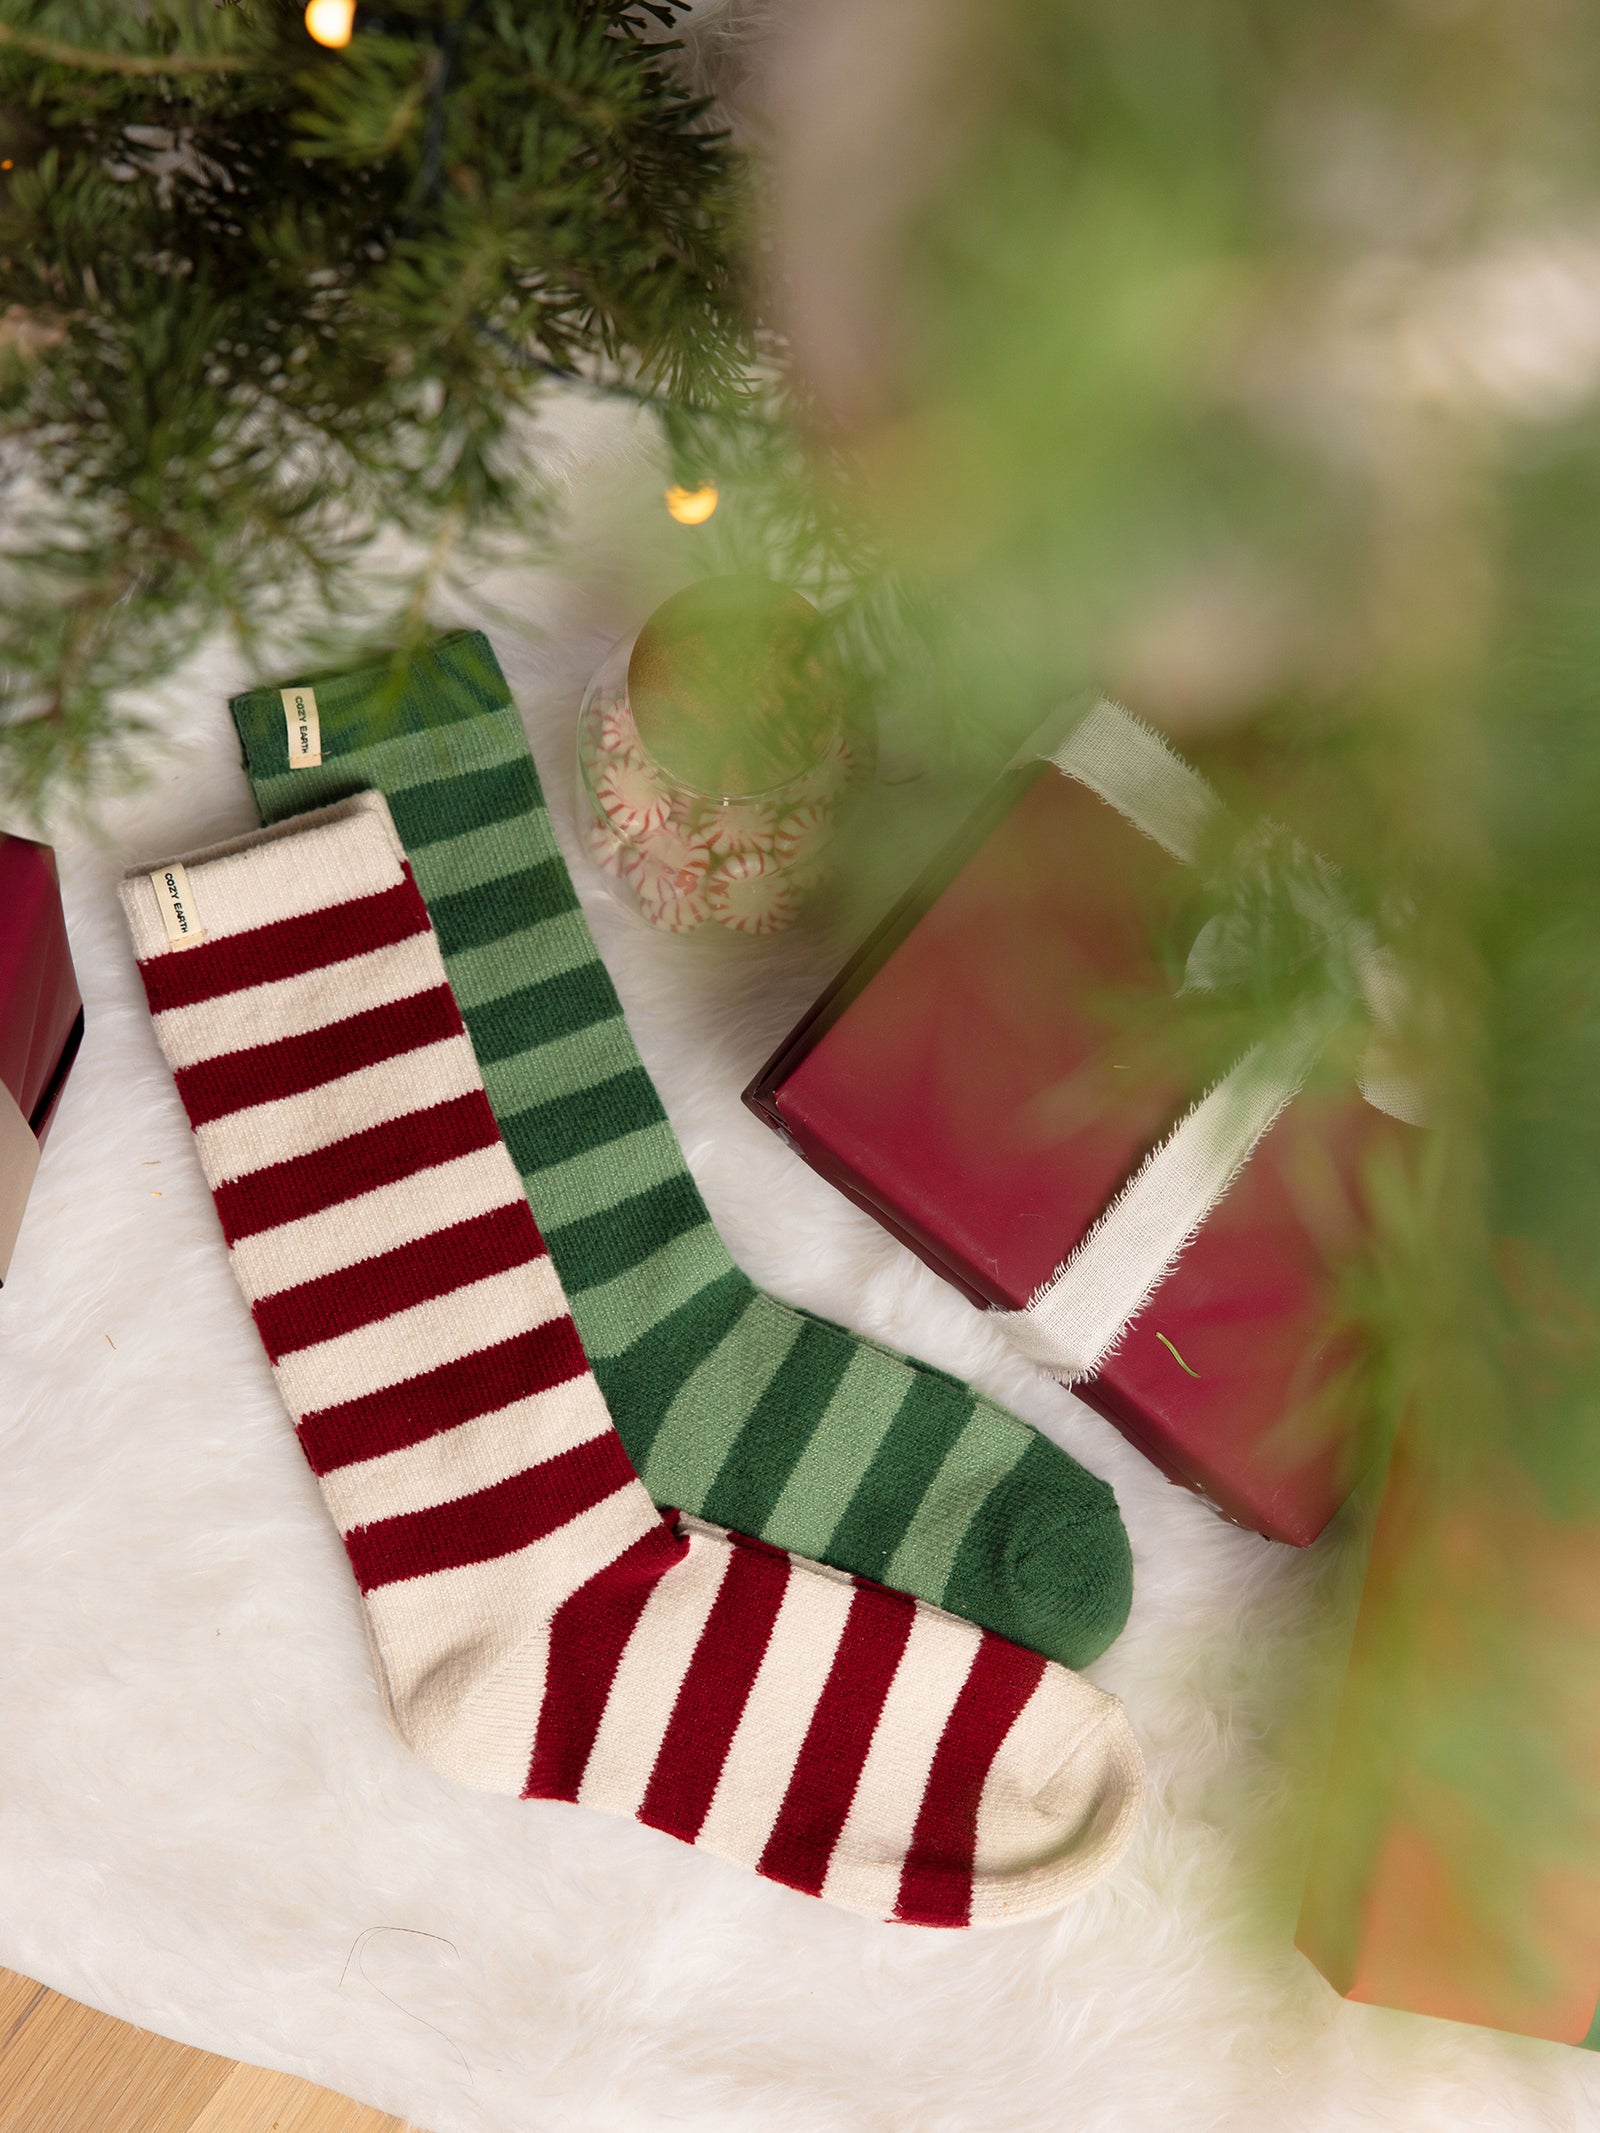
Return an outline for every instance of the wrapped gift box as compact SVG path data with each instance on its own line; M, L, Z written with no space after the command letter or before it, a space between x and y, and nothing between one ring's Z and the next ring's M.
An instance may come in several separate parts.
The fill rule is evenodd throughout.
M1296 1940L1338 1991L1356 2000L1595 2048L1600 2039L1600 1520L1591 1505L1559 1504L1505 1453L1438 1471L1402 1440L1384 1490Z
M960 836L896 907L745 1091L745 1099L802 1157L976 1303L1019 1310L1047 1279L1200 1091L1177 1074L1129 1064L1130 1022L1156 1034L1179 1009L1173 994L1198 922L1194 876L1088 789L1046 762L1009 772ZM1339 1268L1361 1226L1359 1179L1365 1147L1387 1124L1350 1089L1348 1096L1302 1095L1269 1130L1240 1178L1094 1376L1075 1388L1175 1480L1201 1493L1229 1518L1275 1539L1305 1545L1322 1530L1353 1482L1359 1405L1345 1380L1355 1357L1339 1326Z
M72 964L51 849L26 839L0 833L0 1282L5 1277L42 1147L83 1032L84 1016Z

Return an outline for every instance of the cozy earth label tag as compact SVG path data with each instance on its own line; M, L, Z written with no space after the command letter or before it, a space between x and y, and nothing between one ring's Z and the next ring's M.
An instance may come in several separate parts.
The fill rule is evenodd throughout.
M206 937L198 919L183 866L175 862L169 866L152 872L149 877L159 905L170 945L194 944Z
M322 761L318 707L314 690L310 687L282 689L280 693L285 715L289 763L291 769L318 766Z

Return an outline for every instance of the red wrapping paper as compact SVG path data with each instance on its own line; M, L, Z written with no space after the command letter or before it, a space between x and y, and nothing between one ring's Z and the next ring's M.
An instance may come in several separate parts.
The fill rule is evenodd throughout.
M801 1156L975 1302L1017 1310L1052 1273L1202 1089L1124 1059L1130 1006L1158 1036L1193 932L1194 876L1083 786L1047 766L1010 774L958 840L886 920L746 1090L745 1099ZM1364 1147L1386 1124L1351 1090L1346 1098L1302 1096L1265 1135L1245 1171L1096 1375L1075 1388L1173 1479L1203 1494L1229 1518L1270 1537L1303 1546L1321 1532L1354 1480L1357 1414L1345 1375L1354 1351L1339 1331L1338 1265L1362 1227L1358 1181Z
M1355 2000L1593 2048L1600 2047L1600 1668L1600 1519L1589 1505L1553 1503L1505 1456L1441 1475L1402 1437L1386 1485L1346 1680L1296 1939L1335 1989Z

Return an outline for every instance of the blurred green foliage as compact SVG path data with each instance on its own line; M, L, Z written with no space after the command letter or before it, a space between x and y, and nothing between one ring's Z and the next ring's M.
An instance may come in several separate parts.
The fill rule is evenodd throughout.
M1003 754L1061 694L1091 678L1201 755L1243 820L1267 810L1334 865L1355 908L1379 918L1405 978L1400 1052L1429 1097L1429 1131L1370 1185L1376 1232L1347 1290L1368 1342L1362 1397L1380 1430L1404 1429L1425 1505L1363 1643L1369 1710L1386 1713L1345 1760L1333 1818L1370 1830L1404 1771L1425 1770L1459 1808L1437 1831L1463 1903L1483 1918L1531 1920L1528 1893L1547 1868L1600 1870L1585 1596L1540 1583L1541 1519L1558 1556L1600 1512L1600 142L1600 15L1562 0L1205 0L1179 10L1144 0L1005 0L953 29L943 102L907 100L832 197L907 162L916 130L943 127L941 171L904 212L850 346L879 350L879 368L840 402L864 514L961 655L925 664L945 750ZM1262 983L1241 996L1260 1018L1276 1014L1271 926L1258 933Z

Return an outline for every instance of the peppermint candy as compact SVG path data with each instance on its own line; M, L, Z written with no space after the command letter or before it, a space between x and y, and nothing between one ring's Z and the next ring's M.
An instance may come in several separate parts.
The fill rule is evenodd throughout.
M711 866L711 852L704 838L671 819L640 837L638 847L641 863L665 876L671 877L684 889L694 888L703 881Z
M673 933L692 931L706 923L712 914L709 897L701 884L641 863L631 872L630 879L643 915L659 929Z
M634 754L638 747L638 737L630 706L626 700L615 700L605 705L600 714L598 732L600 750L604 755Z
M584 831L584 841L591 856L603 872L614 877L622 877L634 859L632 849L620 839L605 820L591 820Z
M702 821L701 832L711 851L721 857L772 852L776 840L777 819L775 810L766 802L751 800L731 800L709 811Z
M794 889L802 896L808 895L825 884L832 876L832 856L825 852L819 857L800 862L787 872L785 877Z
M715 871L721 878L732 881L750 880L779 871L775 854L757 851L737 852L716 862Z
M633 844L666 826L670 809L670 799L648 767L637 755L619 755L610 760L600 778L595 793L605 814L617 834Z
M856 776L857 762L855 751L842 733L835 736L822 760L794 783L793 804L796 808L816 804L827 806L835 803L843 789Z
M722 926L745 935L765 935L780 931L792 923L799 913L799 898L788 879L768 866L756 871L721 870L710 878L707 895L711 913Z
M775 856L780 867L787 868L812 860L832 836L834 821L832 809L818 801L792 808L779 820L775 840Z

